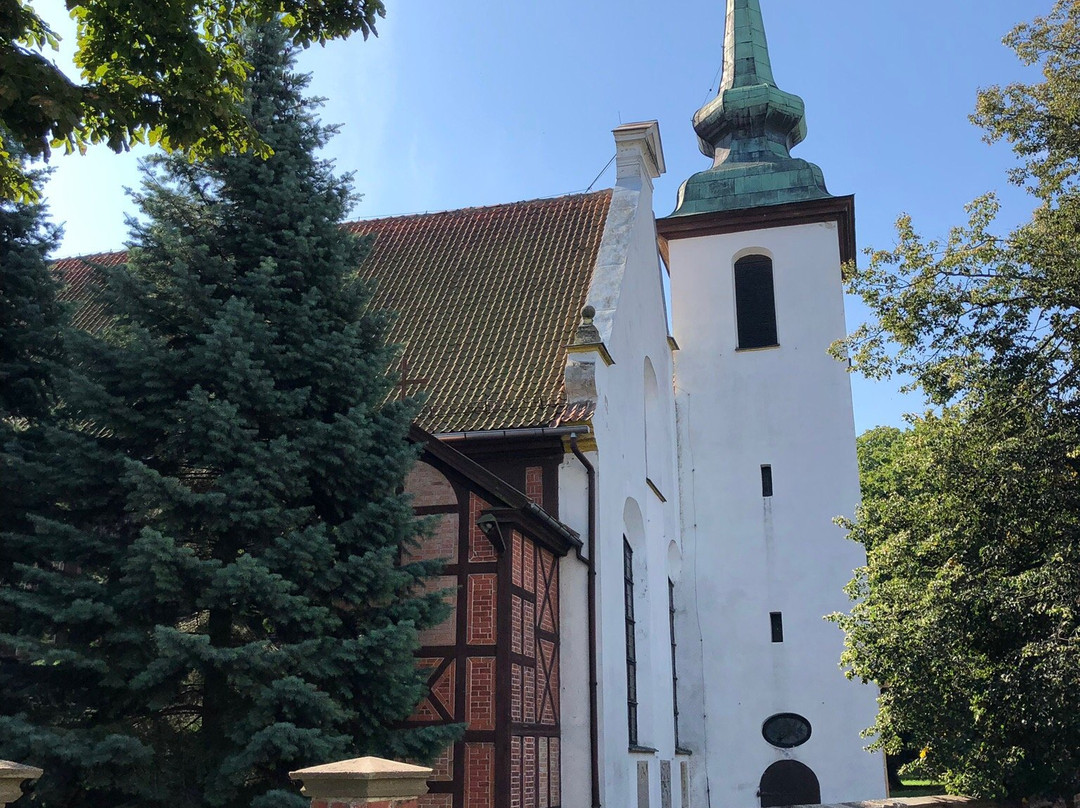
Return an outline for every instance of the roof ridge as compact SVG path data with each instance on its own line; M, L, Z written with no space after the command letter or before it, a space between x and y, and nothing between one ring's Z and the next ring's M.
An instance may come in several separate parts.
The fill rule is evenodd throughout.
M126 256L131 251L127 248L119 250L102 251L71 256L66 256L56 259L52 259L52 263L57 264L67 261L79 261L86 262L90 261L99 262Z
M606 188L595 191L583 192L575 192L515 201L446 209L424 211L409 213L373 216L369 218L362 218L343 222L341 226L364 225L375 222L409 219L427 216L474 213L479 211L490 210L542 203L554 203L558 201L589 197L598 197L604 195L610 195L612 188Z
M587 192L576 192L487 205L481 205L459 208L437 210L354 219L342 222L341 227L347 228L375 223L409 219L427 216L474 213L480 211L543 203L555 203L561 201L589 197L597 197L611 193L613 189L608 188ZM76 255L67 255L50 260L52 264L57 265L67 262L80 261L99 261L126 257L131 250L127 248L116 250L109 250Z
M428 398L418 417L421 427L446 432L547 425L587 415L579 407L568 409L564 389L565 349L579 321L610 210L612 191L604 190L452 211L375 219L343 224L346 233L379 233L369 254L356 270L359 278L374 281L370 307L398 312L386 334L389 342L407 345L408 379L423 379ZM54 261L53 268L68 282L65 294L78 305L81 326L93 332L108 323L91 280L99 275L96 265L112 265L124 261L127 252L111 252Z

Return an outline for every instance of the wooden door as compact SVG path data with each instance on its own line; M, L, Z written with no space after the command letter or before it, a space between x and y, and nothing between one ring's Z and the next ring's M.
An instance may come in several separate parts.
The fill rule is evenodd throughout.
M761 779L759 793L762 808L773 808L780 806L819 804L821 800L819 781L811 769L798 761L784 760L774 764L767 769Z

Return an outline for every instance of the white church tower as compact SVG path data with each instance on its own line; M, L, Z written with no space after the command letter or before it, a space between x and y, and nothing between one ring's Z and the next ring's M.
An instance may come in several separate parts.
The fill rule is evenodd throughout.
M680 741L694 752L691 805L737 808L862 800L885 796L883 758L866 752L861 732L874 721L876 690L846 680L838 666L843 634L823 617L850 606L842 588L865 559L861 548L848 540L832 519L853 513L859 497L851 389L844 366L826 354L831 343L845 334L840 264L854 257L854 200L828 194L820 168L789 153L806 135L803 101L775 86L758 0L728 0L721 90L693 118L701 149L715 164L684 182L673 215L656 223L670 273L674 335L679 346L675 374L682 493L683 573L677 598Z

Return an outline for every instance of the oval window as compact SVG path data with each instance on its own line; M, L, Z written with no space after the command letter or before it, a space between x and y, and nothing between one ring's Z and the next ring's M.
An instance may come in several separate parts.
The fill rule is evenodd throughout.
M807 742L811 736L812 730L810 723L807 719L799 715L791 713L782 713L769 717L762 726L762 734L765 740L772 745L781 748L794 748Z

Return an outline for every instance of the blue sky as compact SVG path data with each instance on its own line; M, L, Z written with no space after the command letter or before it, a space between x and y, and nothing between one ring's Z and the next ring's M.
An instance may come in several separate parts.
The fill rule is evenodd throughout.
M629 0L557 4L492 0L453 4L431 0L386 0L388 12L378 38L349 40L304 52L299 67L313 73L313 93L326 97L323 120L342 124L341 133L328 149L342 171L354 172L356 189L364 195L353 213L358 218L492 204L585 190L615 152L610 130L621 122L659 119L668 171L655 185L656 215L670 214L680 182L709 163L698 151L689 118L715 90L722 53L723 0L679 0L666 4ZM989 190L999 191L1005 204L1002 226L1020 222L1032 207L1024 193L1005 184L1005 172L1014 162L1007 145L986 146L968 119L978 87L1035 78L1000 41L1016 23L1049 10L1052 0L762 0L775 77L783 89L801 95L806 103L810 136L794 153L820 165L833 194L855 193L859 247L888 247L894 242L892 224L901 212L911 213L923 233L938 236L963 219L963 204ZM65 223L64 255L121 248L127 235L123 217L132 210L123 188L138 185L137 154L113 155L102 147L85 157L60 157L46 193L54 218ZM902 412L921 409L921 398L898 396L896 381L872 382L853 376L857 429L900 422ZM60 3L49 0L35 3L66 32ZM848 299L848 322L853 327L867 315L856 301ZM610 168L595 186L608 188L614 181Z

